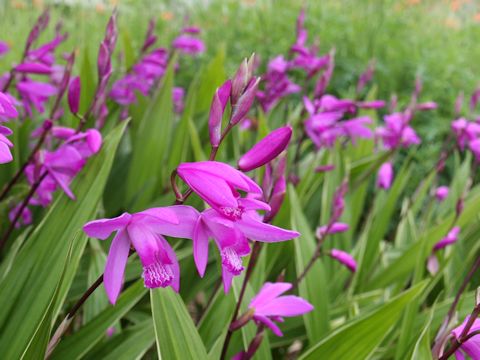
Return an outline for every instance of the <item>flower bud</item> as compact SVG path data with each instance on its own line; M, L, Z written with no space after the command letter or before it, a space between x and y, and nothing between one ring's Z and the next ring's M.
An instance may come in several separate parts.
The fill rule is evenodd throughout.
M373 77L373 76L375 69L375 61L371 61L368 66L366 70L360 75L359 80L357 86L357 93L359 93L363 90L367 83L369 83Z
M241 121L245 117L249 111L255 99L256 90L257 90L260 78L252 78L249 83L244 93L240 97L233 107L232 116L229 124L234 125ZM232 84L232 96L233 94L233 82Z
M81 83L80 76L79 78L78 76L74 78L70 84L68 92L68 102L70 110L73 114L74 114L78 113L79 109L80 96L81 92Z
M211 103L209 119L209 128L210 140L212 147L218 147L221 137L221 130L222 120L226 105L229 98L231 94L232 84L231 80L227 80L221 87L217 89Z
M377 177L377 186L382 189L386 190L390 188L392 183L394 174L393 169L392 163L390 162L384 162L386 163L382 164L378 172Z
M98 59L97 63L98 71L98 75L99 79L102 79L106 74L110 72L111 68L111 64L110 53L107 44L104 42L102 42L99 49Z
M284 127L280 128L273 131L261 140L239 159L238 164L238 168L243 171L249 171L264 165L275 158L288 146L292 133L292 129L289 125Z
M248 63L246 58L240 65L235 75L232 80L232 95L231 99L233 105L236 103L242 94L250 79L248 77Z
M446 186L441 186L436 189L435 194L436 199L441 202L442 201L448 196L449 192L449 188Z
M332 258L336 260L348 268L351 272L356 272L357 268L357 264L354 258L348 253L344 251L336 249L332 249L329 254Z
M436 102L431 101L429 102L422 103L417 105L416 110L424 111L437 109L438 106Z

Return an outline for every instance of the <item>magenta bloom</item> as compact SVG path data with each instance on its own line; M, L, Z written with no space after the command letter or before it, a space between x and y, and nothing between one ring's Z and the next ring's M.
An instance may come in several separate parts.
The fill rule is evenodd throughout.
M243 171L249 171L266 164L278 156L281 152L285 150L289 143L292 133L292 129L289 125L284 127L280 128L273 131L257 143L246 153L238 160L238 168Z
M118 217L111 219L102 219L89 222L82 228L88 236L106 240L113 231L117 233L112 241L107 260L104 275L104 286L108 297L111 303L115 304L121 289L130 246L134 247L138 254L142 263L145 287L152 288L171 286L175 291L179 292L180 278L180 271L178 261L175 253L163 235L185 238L192 237L195 221L198 214L195 209L185 206L173 206L161 208L154 208L133 214L125 213Z
M14 69L17 72L27 74L51 74L52 72L52 67L42 63L26 62L16 66Z
M241 172L226 164L215 161L200 161L202 162L184 163L180 164L177 169L178 175L205 201L213 208L228 217L234 216L239 210L238 195L237 189L248 193L261 194L262 190L254 181Z
M450 231L445 237L435 244L433 250L436 251L445 248L445 247L454 243L458 240L458 238L461 228L457 226L453 227Z
M11 141L5 136L12 135L12 131L8 128L4 126L0 126L0 164L7 163L13 160L13 157L11 153L10 148L14 146L13 145Z
M209 118L209 128L210 142L213 147L218 147L220 142L221 134L222 119L228 100L230 97L232 89L232 80L228 80L219 88L217 88L211 103Z
M332 249L329 253L330 257L331 257L339 262L348 268L351 272L356 272L357 268L357 264L354 258L348 253L344 251L336 249Z
M272 330L275 335L280 336L284 336L275 322L283 322L283 317L292 317L301 315L312 311L314 307L307 301L297 296L291 295L280 296L293 287L290 283L272 283L266 282L255 297L251 301L249 306L254 312L253 318L255 322L264 324Z
M480 359L480 334L478 334L465 341L455 353L456 359L459 360L465 360L465 354L472 359ZM468 321L469 321L470 315L468 315L462 324L456 328L452 330L451 334L455 339L459 340L460 337ZM469 331L471 333L480 330L480 319L475 319L473 324Z
M182 34L175 39L172 44L172 47L180 51L185 54L192 55L196 55L205 52L205 46L202 40L192 36L184 34Z
M208 209L201 213L196 224L193 237L194 247L193 251L195 262L199 273L203 278L208 259L208 239L213 238L220 252L222 260L222 274L225 292L229 291L233 277L238 275L244 270L241 257L248 255L250 251L248 239L264 242L278 242L292 239L299 236L298 232L284 229L264 223L256 211L259 210L270 211L270 205L257 200L246 198L239 198L237 207L229 212L225 211L221 213L213 209Z
M392 184L394 173L393 166L391 162L384 162L379 169L377 176L377 186L382 189L386 190L390 188Z
M408 115L401 113L392 113L394 114L384 116L385 126L377 128L376 134L381 138L386 149L394 149L401 146L406 148L412 145L419 144L421 141L413 128L408 125L409 119Z
M18 113L10 97L5 94L1 92L0 93L0 118L3 117L10 118L14 118L18 116Z
M20 228L23 224L23 226L28 225L32 223L32 214L29 208L25 207L22 212L19 219L15 225L15 228ZM13 222L13 221L17 215L20 209L21 205L20 204L11 209L8 216L10 221Z
M437 200L441 202L442 201L448 196L449 192L449 188L446 186L441 186L437 188L435 192L435 196L437 199Z
M345 223L338 222L334 222L330 227L328 225L322 226L317 228L316 233L316 237L320 239L324 237L327 234L332 234L344 232L348 231L349 227L349 225Z

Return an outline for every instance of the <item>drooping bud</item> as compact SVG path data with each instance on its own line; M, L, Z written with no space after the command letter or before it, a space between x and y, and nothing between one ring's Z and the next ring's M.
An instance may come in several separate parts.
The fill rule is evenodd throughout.
M456 226L451 229L447 235L434 245L433 251L437 251L444 248L446 248L445 247L454 243L458 240L458 238L460 231L460 227Z
M233 107L232 116L229 124L234 125L241 121L245 117L249 111L254 101L260 78L252 78L249 83L245 91L240 97ZM232 96L233 94L233 83L232 85Z
M254 309L248 309L246 312L233 322L232 323L229 328L232 332L233 331L237 330L247 324L253 318L255 311Z
M73 114L74 114L78 113L79 109L80 96L81 92L81 82L80 77L77 76L71 81L68 92L68 102L70 110Z
M228 79L221 87L217 89L212 100L210 109L209 122L209 128L210 140L212 147L218 147L221 137L221 130L222 120L226 105L231 94L232 86L232 82Z
M327 234L332 234L344 232L348 231L349 227L349 225L345 223L337 222L335 222L330 225L325 225L317 228L316 232L316 236L319 240L320 239L324 238Z
M280 128L273 131L261 140L239 159L238 164L239 169L243 171L249 171L264 165L275 158L288 146L292 133L292 129L289 125L284 127Z
M382 164L378 172L377 177L377 185L379 188L387 190L391 187L394 175L393 166L391 162L384 162L386 163Z
M153 19L150 19L144 42L141 50L143 54L144 53L156 42L157 38L157 37L154 33L156 25L156 21L155 18L151 18Z
M356 272L357 268L357 264L354 258L348 253L344 251L336 249L332 249L329 253L330 257L331 257L339 262L348 268L351 272Z

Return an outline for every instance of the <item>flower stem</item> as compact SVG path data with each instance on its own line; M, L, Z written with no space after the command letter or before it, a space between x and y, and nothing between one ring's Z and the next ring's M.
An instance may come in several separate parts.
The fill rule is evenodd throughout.
M452 345L438 360L446 360L458 350L460 346L472 337L478 334L475 330L470 335L469 332L475 321L478 317L480 313L480 304L477 304L474 308L462 332L458 338L454 340Z
M230 328L231 325L237 318L240 308L245 293L249 278L250 278L257 261L261 248L261 242L255 242L253 247L252 252L242 285L238 299L234 311L232 318L229 324L229 329L225 338L222 350L220 359L223 360L226 358L228 348L233 332Z
M14 230L17 223L26 207L43 180L44 180L47 175L47 172L44 172L36 182L32 186L29 192L16 213L14 219L10 224L7 230L0 241L0 253L4 247L7 242L10 235Z

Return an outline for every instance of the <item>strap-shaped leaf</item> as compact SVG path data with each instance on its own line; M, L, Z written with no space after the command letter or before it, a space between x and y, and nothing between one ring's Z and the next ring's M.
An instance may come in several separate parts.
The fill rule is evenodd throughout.
M377 309L346 324L335 331L327 337L318 343L301 357L300 360L321 359L335 359L350 360L366 359L381 343L390 330L398 321L405 307L422 292L426 284L422 282L382 305Z
M207 353L199 334L179 294L175 293L171 288L158 288L151 291L151 302L158 354L160 359L207 359Z

